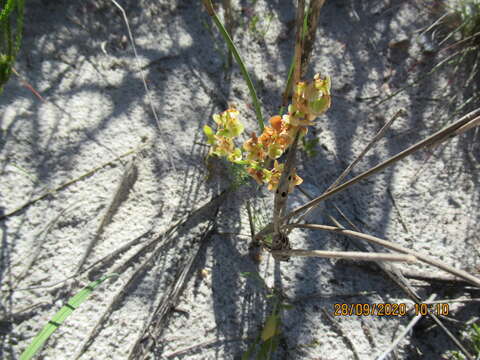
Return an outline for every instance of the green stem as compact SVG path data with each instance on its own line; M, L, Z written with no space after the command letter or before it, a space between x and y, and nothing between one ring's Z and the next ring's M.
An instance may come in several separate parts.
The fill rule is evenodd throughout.
M258 124L259 124L260 132L263 132L264 126L263 118L258 98L252 81L249 75L244 63L241 58L238 51L226 29L220 21L214 10L212 5L211 0L203 0L204 5L206 8L207 12L212 18L226 42L228 47L232 53L235 59L238 64L249 89L250 95L252 99L255 110L256 115Z

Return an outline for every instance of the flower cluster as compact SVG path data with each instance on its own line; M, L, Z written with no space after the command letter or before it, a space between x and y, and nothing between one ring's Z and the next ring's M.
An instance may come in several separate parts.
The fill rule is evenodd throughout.
M234 146L233 138L238 136L244 131L244 126L239 121L239 112L235 109L228 109L220 114L212 115L218 129L215 135L213 131L208 125L205 125L203 130L207 137L207 141L212 147L210 151L210 155L216 155L220 157L227 157L228 161L235 162L241 160L242 154L240 149Z
M271 117L269 121L270 125L265 127L262 134L258 137L253 131L250 138L243 144L242 148L236 148L233 139L241 134L244 129L238 118L239 114L238 110L232 108L213 116L218 128L216 133L208 126L204 125L204 131L211 146L210 154L225 157L232 162L246 166L247 173L256 180L257 184L268 184L268 189L273 191L277 189L284 166L284 164L280 164L277 160L293 142L297 130L303 137L307 132L307 126L312 125L315 118L327 111L331 104L330 89L330 78L327 76L322 78L318 73L310 83L300 82L295 87L292 104L288 107L288 114ZM295 173L293 181L291 181L289 191L291 192L295 186L300 184L304 181ZM266 164L270 163L269 159L274 161L274 166L270 170L265 168Z

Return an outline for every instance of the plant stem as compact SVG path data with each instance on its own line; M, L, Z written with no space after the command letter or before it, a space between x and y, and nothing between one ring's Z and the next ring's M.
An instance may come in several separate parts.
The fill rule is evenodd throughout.
M411 255L407 255L383 253L363 252L349 251L351 252L343 251L332 251L314 250L292 249L290 250L273 250L272 255L290 256L299 257L314 257L329 258L344 259L366 261L388 261L411 262L416 262L417 260L415 256Z
M396 162L414 153L424 147L436 145L458 134L459 129L465 129L469 126L466 124L478 124L480 113L480 108L469 113L450 125L392 157L348 181L322 194L316 198L297 208L281 219L284 222L298 215L311 208L319 205L322 201L356 183L382 170ZM272 222L261 229L255 238L259 241L268 235L274 232L274 227Z
M328 231L338 233L349 237L353 237L368 241L405 254L412 255L420 261L441 269L449 273L459 277L472 284L475 286L480 287L480 280L465 271L454 268L429 256L421 254L416 251L408 249L389 241L370 235L345 229L340 227L314 224L298 224L291 227L300 228L304 228Z
M250 95L252 99L255 110L257 121L259 125L260 132L263 132L264 126L263 118L259 101L253 83L236 47L227 31L223 25L220 21L214 10L212 5L211 0L202 0L208 14L213 20L227 44L235 59L240 68L242 74L246 82L249 89Z

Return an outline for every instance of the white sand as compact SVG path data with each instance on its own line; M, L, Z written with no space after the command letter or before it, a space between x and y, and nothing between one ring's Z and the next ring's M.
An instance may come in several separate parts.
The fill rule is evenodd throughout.
M206 26L210 21L198 2L180 1L132 2L126 9L156 109L160 127L155 123L120 13L107 1L35 1L28 2L24 43L15 69L44 97L41 102L13 76L0 99L0 209L7 214L40 195L144 145L135 162L138 174L125 189L111 220L104 228L87 261L88 266L149 230L161 235L182 217L205 204L227 187L226 170L217 161L209 175L204 162L207 150L201 127L212 123L211 114L224 110L228 100L236 103L249 132L257 130L247 88L236 65L225 80L222 57L225 47L213 25L214 39ZM423 8L411 2L328 2L322 11L316 45L311 61L313 70L330 74L333 80L333 106L317 123L308 136L318 136L321 145L313 159L301 154L298 172L305 180L304 188L315 196L324 191L394 113L404 108L408 115L397 120L385 136L354 171L356 175L453 121L442 102L425 100L447 95L447 76L442 73L375 108L374 103L431 68L433 60L422 53L414 32L433 21ZM16 358L40 329L69 298L89 282L85 274L54 287L31 289L55 283L71 276L96 233L132 157L126 156L0 222L1 246L1 317L20 314L2 324L0 358ZM430 152L422 151L336 196L322 207L338 218L334 204L341 208L361 230L435 257L451 265L478 274L478 162L468 161L473 134L466 134ZM412 303L405 294L375 267L359 263L321 259L294 259L281 265L281 286L296 307L284 312L278 359L373 359L383 351L410 321L411 317L335 317L337 327L322 313L322 308L333 315L334 303ZM273 286L274 262L267 255L258 267L248 255L248 236L216 235L211 236L201 249L175 311L170 311L154 349L159 358L206 359L237 359L257 335L270 308L261 287L240 273L258 271ZM171 243L157 252L151 266L127 288L118 305L105 319L82 359L125 359L182 268L207 224L205 219L173 234ZM277 112L293 49L293 30L286 25L295 18L291 2L241 2L246 11L234 0L237 19L247 23L249 13L273 18L264 37L249 30L247 24L239 25L234 39L256 83L265 118ZM116 281L104 283L54 334L40 355L44 359L73 359L113 300L151 251L129 263ZM219 233L250 234L245 201L250 198L258 215L270 220L271 194L266 190L255 201L253 184L225 199L216 220ZM435 359L455 346L437 327L428 331L425 318L397 349L398 359ZM294 231L290 239L294 248L355 251L350 240L326 233ZM465 292L449 285L416 288L423 298L437 291L437 299L454 298ZM154 237L151 233L101 270L110 273ZM452 317L465 322L478 314L478 305L451 305ZM402 265L397 266L441 275L439 270L423 265ZM407 50L389 49L388 43L411 39ZM307 198L297 191L292 197L292 207L304 203ZM310 221L331 224L323 213L317 211ZM458 336L459 327L446 323ZM191 346L191 351L170 356ZM372 101L357 100L380 95ZM197 275L204 268L206 277Z

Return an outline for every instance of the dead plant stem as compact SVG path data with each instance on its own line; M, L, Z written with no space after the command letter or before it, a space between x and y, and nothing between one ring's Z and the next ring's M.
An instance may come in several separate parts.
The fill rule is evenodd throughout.
M421 254L416 251L405 248L401 246L374 236L338 227L324 225L310 224L297 224L293 225L286 225L289 227L304 228L328 231L342 234L349 237L353 237L368 241L399 252L415 256L419 260L433 266L441 269L449 273L459 277L467 281L475 286L480 287L480 279L477 278L463 270L456 269L429 256Z

